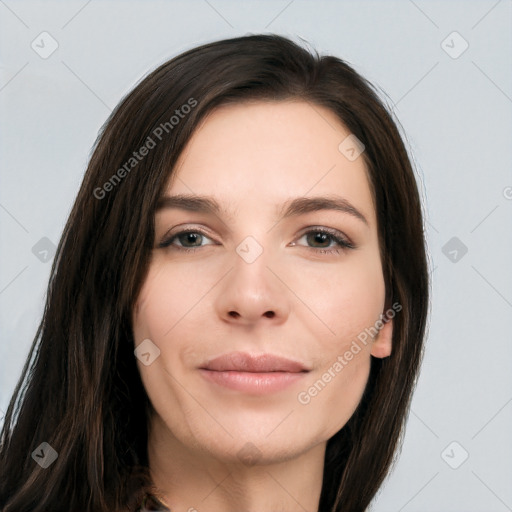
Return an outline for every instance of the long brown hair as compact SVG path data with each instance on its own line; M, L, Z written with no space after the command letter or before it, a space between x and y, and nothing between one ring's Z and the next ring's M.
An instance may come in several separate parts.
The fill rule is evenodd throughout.
M81 511L135 511L152 490L147 468L147 413L150 405L136 366L131 316L135 301L145 277L154 240L154 216L157 202L181 151L202 119L218 105L255 100L276 101L294 98L329 108L365 146L364 156L375 204L388 305L397 302L403 307L394 319L392 356L382 359L372 358L370 375L361 404L346 425L328 441L319 511L362 511L368 506L386 475L396 452L420 364L428 306L428 278L421 206L412 167L397 126L373 87L345 62L333 56L320 56L278 35L253 35L210 43L183 53L154 70L121 101L100 131L84 180L58 246L51 273L43 319L37 331L30 354L6 414L0 440L0 510L6 512ZM49 467L41 468L30 454L45 441L59 454Z

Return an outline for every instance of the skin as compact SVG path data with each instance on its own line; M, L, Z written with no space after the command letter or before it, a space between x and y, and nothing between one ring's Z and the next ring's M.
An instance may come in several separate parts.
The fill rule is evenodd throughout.
M138 361L143 383L156 412L151 419L148 447L151 474L167 505L174 511L245 512L318 510L326 442L348 421L359 403L368 378L371 357L387 357L391 352L392 321L387 322L377 335L366 344L358 343L360 349L306 405L297 399L320 379L366 328L372 327L384 311L385 289L379 250L376 216L363 157L350 161L337 148L349 133L331 110L299 101L247 103L220 107L212 112L198 128L181 155L164 195L191 194L213 197L223 209L217 214L162 208L155 216L155 243L148 273L133 314L135 344L149 338L160 350L160 356L147 366ZM210 358L235 351L276 354L303 363L310 371L284 390L262 396L228 389L206 381L197 368ZM367 223L346 212L325 209L281 219L279 211L289 199L317 196L344 197L365 217ZM338 230L355 248L340 247L330 236L325 240L305 232L318 226ZM250 264L235 249L250 235L264 251ZM173 236L184 229L190 232L201 228L206 236ZM161 242L171 239L170 247L158 247ZM193 252L180 251L179 247L196 247ZM252 242L248 252L255 256L256 245Z

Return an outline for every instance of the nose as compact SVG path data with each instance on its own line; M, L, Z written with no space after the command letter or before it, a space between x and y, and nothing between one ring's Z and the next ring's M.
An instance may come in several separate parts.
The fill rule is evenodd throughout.
M269 267L269 259L264 251L255 261L249 263L236 254L233 261L234 266L217 292L215 308L220 319L233 325L248 326L254 326L258 324L269 324L276 325L284 323L289 316L290 310L289 295L283 282L276 277L276 263L272 263L272 271Z

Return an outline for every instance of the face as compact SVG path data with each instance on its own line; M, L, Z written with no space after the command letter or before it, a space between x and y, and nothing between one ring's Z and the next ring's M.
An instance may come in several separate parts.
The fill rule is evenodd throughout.
M138 360L142 380L156 412L153 422L160 425L176 443L187 450L232 462L239 460L282 461L296 457L325 442L344 426L358 405L368 378L371 358L390 355L392 320L376 333L384 309L385 289L379 250L376 216L363 157L338 149L349 133L330 110L298 101L249 103L219 107L199 126L180 157L155 218L155 238L149 270L132 315L136 346L144 341L146 364Z

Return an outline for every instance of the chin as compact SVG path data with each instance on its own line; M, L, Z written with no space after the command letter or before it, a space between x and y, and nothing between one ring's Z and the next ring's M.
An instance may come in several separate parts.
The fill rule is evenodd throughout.
M312 447L315 444L303 439L293 439L289 437L286 443L281 437L272 441L256 436L242 438L241 436L233 439L226 445L219 444L215 439L210 441L207 448L211 456L218 460L227 464L243 465L248 467L273 465L295 459Z

